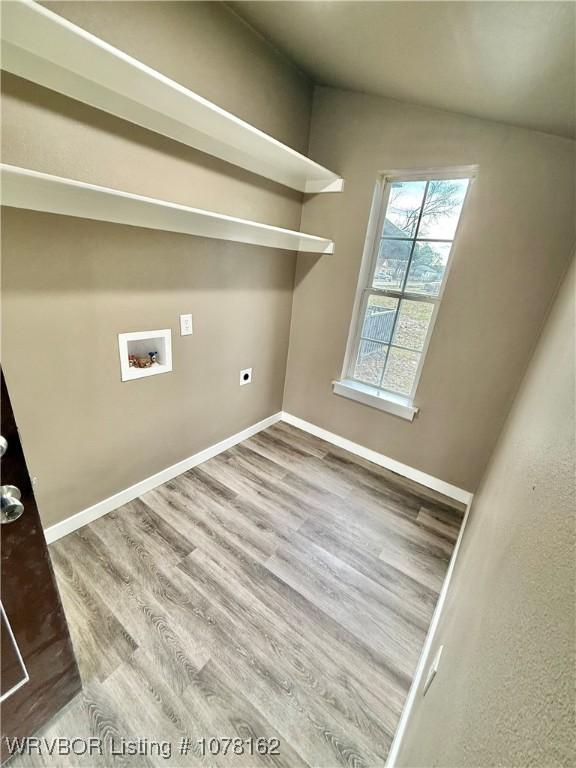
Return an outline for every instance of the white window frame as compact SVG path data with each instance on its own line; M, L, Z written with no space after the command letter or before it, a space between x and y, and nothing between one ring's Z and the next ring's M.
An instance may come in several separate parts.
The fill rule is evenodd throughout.
M472 185L477 175L478 166L459 166L418 170L395 170L381 173L376 185L370 215L342 372L340 380L332 383L335 393L408 419L412 420L418 411L414 401L430 342L456 250L459 232ZM468 178L469 182L463 202L459 221L456 229L438 296L433 296L399 290L373 288L372 281L376 266L391 186L394 181L423 181ZM371 294L403 299L432 303L434 307L411 391L407 396L356 380L353 376L359 348L367 303ZM391 335L391 340L398 318L397 313ZM410 264L410 260L407 265L406 280Z

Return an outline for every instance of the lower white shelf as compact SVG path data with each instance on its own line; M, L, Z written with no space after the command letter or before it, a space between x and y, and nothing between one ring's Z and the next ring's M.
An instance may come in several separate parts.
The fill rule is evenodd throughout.
M321 237L179 204L159 199L147 197L14 166L1 164L1 202L5 206L136 226L294 251L327 254L333 253L334 245L331 240Z

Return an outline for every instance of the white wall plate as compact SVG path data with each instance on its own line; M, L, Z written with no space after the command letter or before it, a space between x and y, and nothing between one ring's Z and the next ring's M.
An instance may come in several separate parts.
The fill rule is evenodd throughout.
M247 368L249 369L244 369L240 371L240 386L243 386L252 382L252 368Z
M163 330L130 332L118 334L118 341L122 382L169 372L172 370L171 329L161 329ZM131 367L129 357L133 355L141 359L147 359L150 353L157 353L157 361L148 367Z

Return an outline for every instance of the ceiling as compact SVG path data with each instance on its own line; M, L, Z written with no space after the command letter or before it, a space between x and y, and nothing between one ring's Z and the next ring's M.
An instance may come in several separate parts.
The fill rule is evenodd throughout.
M227 4L318 84L370 93L569 137L575 137L576 81L576 53L575 48L576 6L575 2L483 2L391 2L318 0L261 2L250 0L233 0Z

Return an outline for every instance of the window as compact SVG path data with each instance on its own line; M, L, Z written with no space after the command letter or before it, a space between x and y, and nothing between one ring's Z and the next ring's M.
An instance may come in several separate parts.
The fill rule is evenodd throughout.
M384 177L378 187L370 223L347 357L344 383L362 392L411 406L445 284L455 237L472 174L468 168L465 173L456 171L424 175L407 174ZM348 394L335 388L338 394Z

